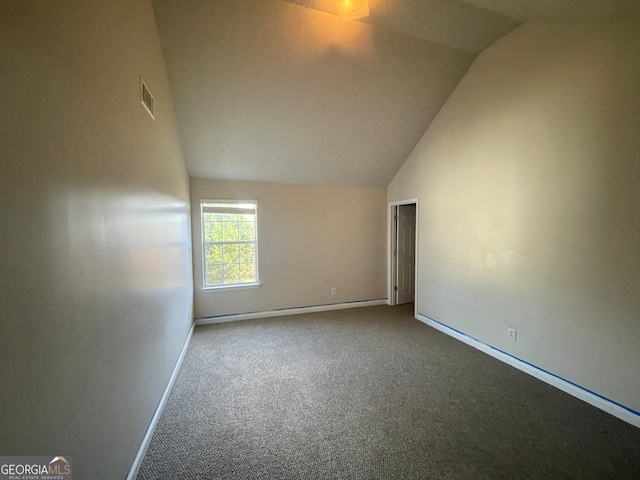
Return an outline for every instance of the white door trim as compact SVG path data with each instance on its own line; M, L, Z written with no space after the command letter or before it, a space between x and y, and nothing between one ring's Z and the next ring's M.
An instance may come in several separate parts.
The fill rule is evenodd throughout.
M396 240L396 226L394 217L395 207L401 205L416 204L416 214L415 249L416 257L415 280L415 305L414 317L418 313L418 271L419 261L418 257L419 253L418 247L419 241L419 201L417 197L404 200L389 202L387 211L388 217L387 228L388 232L387 251L387 274L388 298L387 303L390 305L396 305L396 297L394 289L395 276L394 265L394 248Z

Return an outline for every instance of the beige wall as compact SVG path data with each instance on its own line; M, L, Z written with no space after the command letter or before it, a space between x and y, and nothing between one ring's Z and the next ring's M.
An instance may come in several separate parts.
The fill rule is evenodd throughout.
M640 410L640 248L640 183L640 88L640 20L596 23L527 23L480 55L387 190L389 201L416 196L420 200L418 312L633 409ZM518 329L517 343L507 339L508 325Z
M192 302L188 181L177 138L167 80L150 1L100 1L30 2L4 1L0 18L0 307L0 410L2 414L0 448L1 455L67 455L73 458L74 478L124 479L177 360L192 323L186 318ZM156 97L157 118L154 122L139 102L139 75L143 76Z
M385 188L340 186L283 184L259 182L224 181L198 178L191 178L191 184L195 303L195 317L202 317L296 307L385 298L386 246ZM231 291L202 291L202 255L199 204L201 199L243 199L258 200L259 267L261 286L257 288ZM331 287L337 287L336 295L331 294Z

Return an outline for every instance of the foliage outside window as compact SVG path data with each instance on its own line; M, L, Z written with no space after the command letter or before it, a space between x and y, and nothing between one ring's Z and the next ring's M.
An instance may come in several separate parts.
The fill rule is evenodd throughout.
M258 285L257 252L257 201L245 201L213 200L211 201L201 201L203 248L204 288L208 288L253 285Z

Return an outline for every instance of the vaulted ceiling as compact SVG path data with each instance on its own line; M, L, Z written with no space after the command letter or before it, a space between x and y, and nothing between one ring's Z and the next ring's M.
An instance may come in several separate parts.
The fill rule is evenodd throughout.
M210 178L302 183L321 183L387 186L479 52L526 21L536 19L574 19L640 15L640 3L636 0L379 0L369 0L371 15L359 21L342 23L337 19L334 0L154 0L157 25L171 86L185 158L191 175Z

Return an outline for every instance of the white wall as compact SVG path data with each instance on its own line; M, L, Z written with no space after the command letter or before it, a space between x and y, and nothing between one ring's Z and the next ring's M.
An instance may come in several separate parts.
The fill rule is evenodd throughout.
M198 318L228 314L271 310L277 308L297 307L386 298L386 212L385 208L386 192L385 188L340 186L283 184L262 182L228 181L192 178L191 183L195 302L195 314ZM258 200L259 271L261 284L259 288L230 291L202 291L202 254L199 204L201 199L243 199ZM336 287L337 294L331 295L331 287Z
M0 20L0 268L0 409L2 413L0 448L2 455L65 455L73 457L74 478L108 479L125 478L191 327L187 314L192 302L188 179L179 146L168 85L150 1L101 1L29 2L18 0L3 2ZM154 122L139 102L139 76L143 76L156 98L157 118Z
M640 217L636 209L640 203L640 88L640 21L579 23L527 23L480 55L388 188L388 201L417 196L420 201L418 312L432 318L639 412L640 406ZM507 339L507 326L518 328L517 343Z

